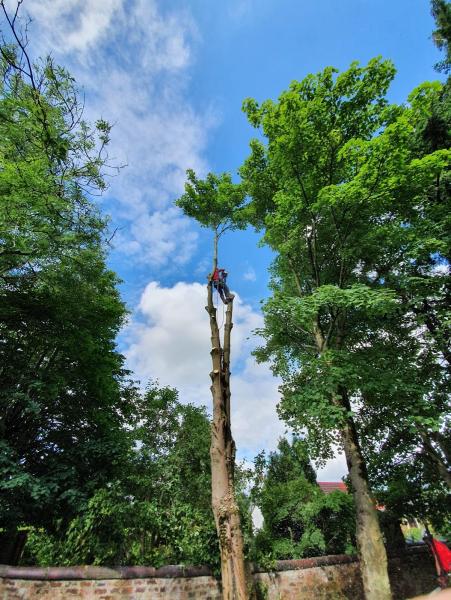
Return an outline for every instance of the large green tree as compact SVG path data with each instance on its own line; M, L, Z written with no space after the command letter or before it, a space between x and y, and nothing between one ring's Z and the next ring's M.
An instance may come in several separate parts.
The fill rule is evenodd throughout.
M402 175L398 176L399 166L405 164L410 128L408 114L402 108L388 105L384 95L395 72L390 62L373 59L365 68L353 63L348 71L338 74L332 67L294 83L276 101L267 101L260 105L253 100L246 100L244 109L251 124L260 129L266 141L252 140L251 154L240 171L250 197L249 220L264 231L264 241L277 253L272 269L272 297L264 304L265 326L261 332L267 343L258 353L259 359L272 361L274 371L283 378L281 416L296 428L307 431L311 450L317 457L328 457L335 443L345 450L356 507L356 532L366 597L370 599L391 598L386 557L359 437L359 415L368 400L375 400L374 389L395 390L386 377L386 348L404 344L408 357L415 357L418 350L411 336L411 324L400 315L400 302L394 290L385 285L379 266L389 263L400 249L398 238L403 230L401 219L393 213L393 188L402 189ZM397 385L406 383L403 376Z
M204 409L180 403L176 390L151 383L144 394L136 395L133 414L127 425L128 447L120 458L121 470L102 487L97 488L76 516L63 528L54 533L34 528L30 534L25 556L28 563L45 565L101 564L110 565L149 564L156 567L166 564L210 565L217 570L219 566L219 546L211 506L209 441L211 425Z
M104 189L103 173L107 159L103 149L108 141L109 125L101 120L92 129L82 120L82 107L73 78L49 58L34 64L27 53L25 40L17 29L18 17L9 15L1 2L9 32L2 32L15 41L15 45L3 42L0 48L0 453L0 528L11 529L24 522L51 526L58 522L67 523L97 487L105 484L120 467L118 459L127 444L124 422L129 418L134 392L127 379L122 357L116 350L115 339L127 313L117 290L117 277L105 266L105 241L107 225L88 193Z
M399 517L415 517L430 521L445 533L449 530L449 491L451 470L449 383L451 356L450 347L451 331L449 322L450 290L450 211L449 149L451 145L451 109L449 80L443 85L437 82L420 85L409 97L408 128L403 144L408 150L398 172L397 198L404 200L392 206L402 226L399 236L399 260L385 261L378 274L400 297L406 317L411 321L413 335L420 341L416 360L407 363L399 348L387 359L387 369L409 371L409 386L395 388L395 394L386 394L377 407L365 411L362 422L362 434L370 442L365 445L371 477L378 489L378 495L387 507ZM449 68L450 4L439 0L431 3L437 26L433 39L448 55L439 67L446 72Z

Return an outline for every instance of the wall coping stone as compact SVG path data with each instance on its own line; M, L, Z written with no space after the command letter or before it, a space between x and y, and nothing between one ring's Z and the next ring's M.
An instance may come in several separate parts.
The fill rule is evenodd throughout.
M208 566L191 566L169 565L158 568L146 566L125 566L115 567L93 566L51 567L37 567L0 565L0 579L40 580L101 580L120 579L189 578L214 575L212 571ZM318 567L358 562L358 556L341 554L299 559L276 561L271 572L308 569ZM419 554L427 552L427 548L423 543L407 547L399 552L389 555L389 558ZM252 572L257 573L263 573L269 570L253 565Z
M329 555L316 557L297 559L283 560L275 561L274 568L270 569L270 571L278 572L280 571L299 570L313 568L323 566L328 566L340 564L344 564L358 562L358 557L354 555L339 554L341 555ZM253 571L257 573L267 572L269 568L262 568L258 566L254 566Z
M0 565L0 578L38 580L93 580L162 578L188 578L213 575L211 569L205 566L192 566L168 565L160 568L156 568L147 566L126 566L114 567L92 566L55 567L21 567L4 565Z

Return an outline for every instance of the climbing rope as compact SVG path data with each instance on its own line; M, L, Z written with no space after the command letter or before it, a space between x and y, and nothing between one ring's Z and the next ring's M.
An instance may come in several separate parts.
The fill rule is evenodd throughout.
M221 299L222 309L222 318L221 325L218 326L218 329L221 330L224 324L225 316L225 306ZM220 298L218 289L216 287L216 312L218 311Z
M218 327L220 331L221 330L224 324L225 316L225 306L223 302L221 300L222 308L222 318L221 325Z

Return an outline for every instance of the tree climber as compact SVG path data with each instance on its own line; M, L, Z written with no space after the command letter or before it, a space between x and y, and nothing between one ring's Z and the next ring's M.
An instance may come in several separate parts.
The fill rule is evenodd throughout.
M231 293L227 284L226 281L228 273L225 269L215 268L215 271L214 271L210 281L213 283L213 287L218 290L218 292L224 304L228 304L228 303L233 301L235 294Z

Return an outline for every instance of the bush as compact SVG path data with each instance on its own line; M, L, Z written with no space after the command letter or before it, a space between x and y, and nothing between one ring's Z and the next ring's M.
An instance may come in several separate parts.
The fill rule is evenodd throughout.
M70 523L65 536L61 539L50 535L43 530L30 529L24 562L46 566L56 564L66 566L81 564L108 565L149 565L157 567L167 564L186 564L190 565L209 564L215 568L218 554L216 532L212 516L189 505L175 502L171 507L159 506L154 501L137 501L125 494L118 485L110 488L98 490L88 503L87 509Z

